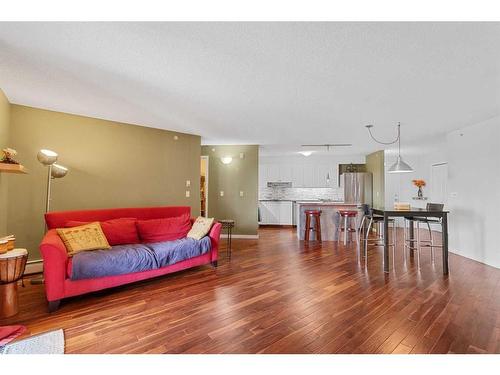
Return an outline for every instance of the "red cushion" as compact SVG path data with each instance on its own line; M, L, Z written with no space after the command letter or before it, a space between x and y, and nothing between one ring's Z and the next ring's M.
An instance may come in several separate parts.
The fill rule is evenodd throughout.
M130 244L139 243L140 241L136 225L136 218L120 218L106 221L100 222L102 229L110 245L114 246L115 245ZM66 222L66 227L72 227L87 224L86 222L72 221Z
M146 220L137 220L136 222L140 237L143 243L148 243L174 240L186 237L186 236L191 228L190 214L186 214L181 216Z

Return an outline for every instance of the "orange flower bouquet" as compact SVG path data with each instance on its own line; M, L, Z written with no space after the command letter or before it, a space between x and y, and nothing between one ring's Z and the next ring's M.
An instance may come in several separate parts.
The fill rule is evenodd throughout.
M423 198L423 194L422 187L425 187L426 185L426 184L425 180L421 179L414 179L416 180L412 180L413 185L417 187L418 189L417 195L419 199L421 199Z
M421 179L414 179L416 180L412 180L413 185L419 188L427 186L426 185L426 184L425 180Z

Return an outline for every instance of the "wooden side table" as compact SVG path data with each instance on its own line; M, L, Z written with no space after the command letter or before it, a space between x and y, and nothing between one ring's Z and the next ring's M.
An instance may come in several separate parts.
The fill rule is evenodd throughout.
M18 313L18 302L17 287L18 281L23 275L27 261L28 253L26 249L17 248L0 255L0 318L6 318L14 315Z
M226 229L227 233L227 243L226 254L229 259L231 259L232 251L232 229L233 229L235 225L235 221L233 220L219 220L219 221L222 225L222 230Z

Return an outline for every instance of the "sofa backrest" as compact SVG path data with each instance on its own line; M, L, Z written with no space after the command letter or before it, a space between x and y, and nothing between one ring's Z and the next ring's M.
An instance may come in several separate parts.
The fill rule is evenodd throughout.
M112 219L123 218L152 219L159 218L180 216L187 213L190 214L191 208L187 206L169 206L165 207L153 207L131 208L118 208L106 209L88 210L68 211L50 212L45 214L45 219L48 229L61 228L69 221L83 221L87 222L96 221L103 221Z

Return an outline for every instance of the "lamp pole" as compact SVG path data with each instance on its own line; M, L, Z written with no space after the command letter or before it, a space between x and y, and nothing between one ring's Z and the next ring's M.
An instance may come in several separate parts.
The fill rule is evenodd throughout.
M49 212L50 206L51 185L52 171L52 164L49 164L47 170L48 168L47 181L46 198L45 213Z

